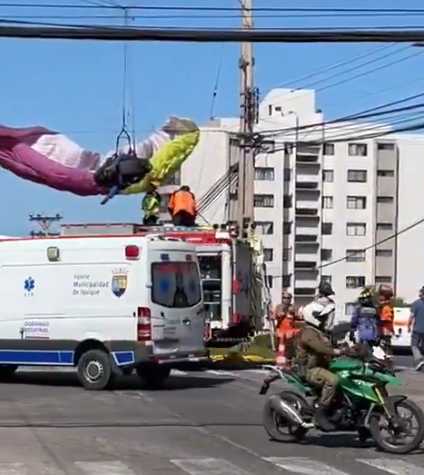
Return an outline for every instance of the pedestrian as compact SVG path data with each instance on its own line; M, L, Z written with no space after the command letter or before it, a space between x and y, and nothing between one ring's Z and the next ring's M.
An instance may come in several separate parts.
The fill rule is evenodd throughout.
M143 218L143 224L148 226L157 224L159 217L161 202L161 197L159 193L154 189L146 193L143 199L142 204L142 210L144 215Z
M392 338L394 334L394 315L393 298L394 294L392 288L387 285L380 285L378 292L378 312L380 327L380 345L387 355L392 355Z
M419 371L424 367L424 285L419 292L419 298L412 304L410 318L408 324L408 330L410 334L412 332L411 344L414 361L416 365L416 370Z
M174 225L179 226L188 226L186 227L194 226L197 214L197 206L195 196L191 191L189 187L185 185L183 185L175 192L170 197L168 207Z
M362 344L367 345L370 351L376 346L379 338L379 322L377 310L374 304L372 293L369 288L364 288L361 292L358 299L358 304L353 313L351 321L351 327L350 340L354 342L355 340L355 332L357 335L358 342Z

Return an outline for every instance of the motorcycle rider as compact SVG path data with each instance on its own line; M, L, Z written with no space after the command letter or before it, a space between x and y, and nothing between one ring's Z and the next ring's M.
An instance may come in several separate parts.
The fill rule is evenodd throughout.
M316 424L324 431L333 431L335 427L328 418L329 409L336 393L339 377L328 370L329 363L333 357L343 355L343 351L333 347L329 336L334 322L335 306L333 298L334 292L329 282L321 282L318 291L318 296L312 303L305 306L303 310L304 326L296 339L296 355L294 359L294 367L309 384L322 388L318 407L315 413Z

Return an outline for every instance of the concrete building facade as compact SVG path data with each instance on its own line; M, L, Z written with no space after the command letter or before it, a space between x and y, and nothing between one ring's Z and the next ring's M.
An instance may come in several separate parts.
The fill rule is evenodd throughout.
M418 220L424 213L421 209L424 197L424 137L419 135L388 135L378 138L360 139L368 132L388 130L384 124L370 124L340 123L324 126L324 116L316 108L314 91L275 89L261 101L257 131L269 136L270 141L263 152L257 155L255 164L254 205L256 232L262 235L268 276L274 302L278 302L283 288L293 292L297 304L301 305L311 301L321 278L330 281L336 293L339 315L348 316L363 285L386 283L393 285L398 295L410 302L415 298L418 288L424 285L424 224L391 239L396 232ZM202 129L200 142L174 181L160 190L166 197L181 183L188 184L201 202L207 191L214 187L221 190L223 177L230 184L231 177L226 177L229 167L236 159L238 118L218 120ZM237 191L232 184L213 200L207 200L198 222L226 223ZM344 136L359 137L344 142Z

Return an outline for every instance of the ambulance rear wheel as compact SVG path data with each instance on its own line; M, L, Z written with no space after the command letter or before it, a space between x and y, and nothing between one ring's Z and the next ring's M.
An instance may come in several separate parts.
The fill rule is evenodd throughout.
M110 384L112 377L112 366L110 356L105 352L101 350L90 350L82 355L78 363L78 378L85 389L92 390L101 390L106 388Z
M158 388L162 386L165 380L169 377L171 370L169 367L165 367L157 365L150 366L141 365L136 368L136 372L140 379L144 382L150 387L154 388Z
M1 379L10 378L16 371L18 367L18 365L0 365L0 377Z

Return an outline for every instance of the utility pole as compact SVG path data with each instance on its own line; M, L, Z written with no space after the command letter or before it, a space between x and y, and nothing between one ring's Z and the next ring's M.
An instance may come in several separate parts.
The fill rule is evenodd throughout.
M239 64L240 72L241 89L240 96L241 100L240 121L240 146L241 148L239 158L237 205L236 210L237 210L236 219L242 234L245 226L251 224L254 218L254 208L253 204L254 186L254 157L255 153L251 140L254 129L254 125L257 120L257 111L258 95L257 91L254 87L254 65L253 46L250 42L241 44L241 55ZM242 23L243 29L248 30L253 29L253 17L252 6L253 0L239 0L242 8Z

